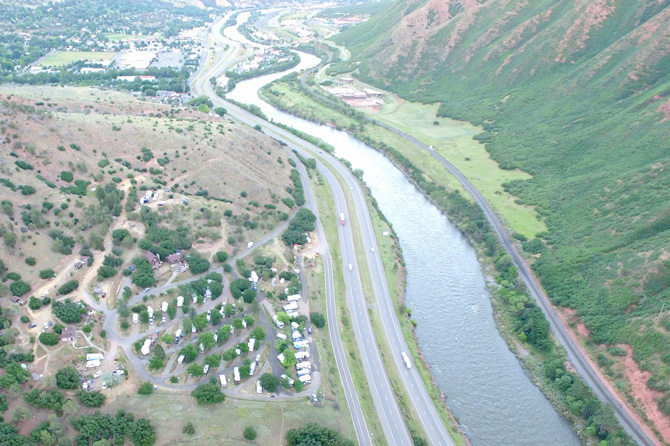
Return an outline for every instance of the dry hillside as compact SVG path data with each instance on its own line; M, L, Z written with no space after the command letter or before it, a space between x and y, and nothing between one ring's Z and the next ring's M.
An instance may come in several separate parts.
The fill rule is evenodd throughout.
M3 203L0 218L4 243L0 243L0 257L9 271L16 272L35 289L40 285L39 270L52 269L57 272L78 259L82 248L91 247L96 254L95 244L108 232L112 215L102 215L96 189L112 183L125 193L119 218L139 220L137 197L142 197L147 189L160 190L161 196L150 205L163 219L162 225L173 228L186 227L196 250L209 254L219 250L231 252L271 229L289 209L279 201L288 195L290 167L277 159L285 156L278 143L253 130L217 116L208 115L188 108L143 102L127 94L82 88L17 87L3 85L0 89L0 129L2 140L0 155L0 199ZM58 252L58 242L48 234L56 228L77 242L69 256ZM72 190L79 179L89 183L83 196ZM0 287L2 296L9 296L10 281ZM35 265L26 264L27 258L35 258ZM189 205L182 204L185 197L191 201Z

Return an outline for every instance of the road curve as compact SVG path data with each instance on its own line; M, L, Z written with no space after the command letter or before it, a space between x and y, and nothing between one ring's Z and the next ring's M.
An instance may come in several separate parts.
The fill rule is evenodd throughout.
M455 176L483 211L505 249L512 258L522 279L530 291L535 300L542 309L550 324L554 334L567 351L568 358L580 375L593 390L597 397L602 401L610 403L614 406L615 414L628 434L640 445L651 446L658 444L656 440L649 436L641 421L636 419L624 405L622 401L600 378L593 363L589 360L586 353L574 341L561 322L556 310L550 302L539 282L521 256L506 232L498 217L478 189L452 164L439 154L415 138L387 124L373 118L367 117L370 121L395 133L428 152L445 167L448 172Z
M328 247L325 243L323 255L326 286L327 314L330 334L337 365L359 444L368 446L373 444L363 413L348 366L345 353L341 341L337 319L334 291L334 279L331 256ZM265 121L226 101L221 100L212 90L211 85L207 81L211 76L220 74L230 62L233 54L239 47L239 43L229 40L229 52L218 51L216 59L209 70L205 72L203 63L200 68L201 74L192 77L191 89L197 94L209 94L213 102L224 105L229 110L229 114L238 120L249 125L265 124ZM301 173L306 194L306 203L318 216L318 211L314 202L312 192L302 168ZM211 26L213 38L224 47L223 37L218 31L225 22L225 18ZM317 221L317 232L321 240L325 242L325 235L319 219ZM405 426L401 418L401 426Z

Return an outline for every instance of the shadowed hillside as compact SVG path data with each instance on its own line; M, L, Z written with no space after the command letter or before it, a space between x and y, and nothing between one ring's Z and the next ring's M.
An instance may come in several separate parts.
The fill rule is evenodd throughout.
M356 75L366 81L394 91L406 99L441 104L438 114L481 124L485 131L476 137L505 169L519 168L532 174L534 179L509 183L504 186L523 203L533 205L550 230L522 243L553 302L577 310L578 322L584 324L602 369L628 394L641 395L624 367L627 345L632 346L632 357L642 371L647 401L641 407L665 432L670 424L670 245L669 176L670 150L670 1L603 1L431 0L394 2L365 23L340 33L335 40L352 50L353 59L335 65L332 71L345 72L358 68Z

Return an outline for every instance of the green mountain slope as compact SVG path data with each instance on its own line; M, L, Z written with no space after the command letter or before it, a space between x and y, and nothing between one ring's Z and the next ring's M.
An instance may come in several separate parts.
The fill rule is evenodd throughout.
M629 344L633 349L633 356L642 370L652 371L647 386L656 391L657 409L670 416L670 142L670 1L536 0L531 2L514 0L407 1L399 0L360 26L344 31L335 40L351 49L354 57L345 63L366 81L393 90L406 99L441 103L439 114L482 124L485 131L477 137L504 169L520 168L534 175L534 179L505 185L509 192L536 208L551 230L524 244L524 250L537 256L533 266L554 303L576 309L596 344ZM622 371L608 367L614 357L603 348L601 365L616 379L625 378Z

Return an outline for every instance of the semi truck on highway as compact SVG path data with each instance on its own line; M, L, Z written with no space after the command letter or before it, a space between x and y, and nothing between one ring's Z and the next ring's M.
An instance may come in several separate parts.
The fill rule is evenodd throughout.
M411 363L409 358L407 354L403 351L404 352L401 352L402 357L405 364L408 369L411 368Z
M340 213L340 215L341 225L344 226L345 224L345 218L344 213Z

